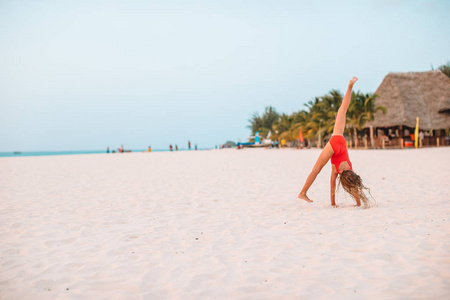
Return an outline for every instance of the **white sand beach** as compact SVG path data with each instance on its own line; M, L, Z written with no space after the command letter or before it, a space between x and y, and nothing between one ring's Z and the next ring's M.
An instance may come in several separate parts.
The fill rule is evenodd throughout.
M311 188L309 195L315 202L310 204L296 198L320 151L316 149L304 150L268 150L260 149L79 155L36 157L0 158L0 299L339 299L449 299L450 293L450 148L442 148L391 150L349 150L355 172L359 173L377 201L378 206L370 209L355 208L350 197L341 189L337 197L338 208L331 208L329 197L330 164L326 166Z

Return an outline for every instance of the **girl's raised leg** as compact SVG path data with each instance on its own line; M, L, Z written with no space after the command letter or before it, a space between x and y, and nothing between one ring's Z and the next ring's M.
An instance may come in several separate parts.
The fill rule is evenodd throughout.
M353 77L350 81L345 95L341 105L338 111L334 127L333 135L343 135L345 127L346 115L347 110L349 106L351 98L352 90L354 83L359 79L355 77Z

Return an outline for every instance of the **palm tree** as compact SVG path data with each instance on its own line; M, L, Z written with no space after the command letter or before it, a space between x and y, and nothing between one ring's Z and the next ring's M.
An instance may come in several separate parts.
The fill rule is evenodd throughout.
M271 138L274 140L280 140L284 139L287 141L291 141L292 139L292 131L293 119L294 121L293 115L283 114L280 117L279 121L275 124L273 126L274 134Z
M373 94L365 94L364 109L363 113L362 114L362 123L361 127L363 127L364 126L366 122L371 122L375 119L374 115L377 111L381 111L384 114L388 113L386 107L382 106L376 106L375 101L378 96L379 95ZM371 147L373 148L375 147L374 143L373 132L373 126L370 126L370 131Z
M323 110L323 105L321 105L321 100L319 97L315 97L314 100L310 100L304 105L309 109L310 117L306 124L306 136L309 138L318 137L318 145L320 148L321 142L321 137L323 130L325 127L324 122L326 115Z
M306 135L310 138L313 136L317 136L318 140L318 147L322 147L323 139L322 139L324 135L333 131L335 121L335 117L342 101L342 96L339 91L335 90L331 90L329 94L321 97L316 97L313 102L312 100L305 104L310 110L311 117L306 124Z
M346 116L346 127L350 127L354 131L350 130L350 134L356 148L358 145L357 133L357 129L361 129L361 126L363 122L362 118L364 109L364 103L365 99L363 94L359 92L352 92L350 105L349 105Z
M328 134L333 132L337 113L342 102L343 98L342 94L337 90L331 90L329 94L322 97L323 104L326 111L327 117L325 122L326 126L326 133Z
M303 135L303 137L307 139L308 141L308 145L310 145L310 139L307 135L306 137L305 134L307 130L307 124L311 116L312 115L308 112L304 110L300 111L296 112L298 113L294 113L294 118L292 126L293 127L292 129L296 138L297 137L299 136L300 131L302 131Z
M256 112L253 114L251 119L249 119L250 125L247 127L251 129L253 135L258 131L259 131L261 136L263 137L267 137L268 133L272 130L273 125L277 122L279 118L279 114L276 111L272 106L267 106L269 107L266 107L264 112L262 116L261 116Z
M362 130L367 121L374 121L374 115L377 111L381 111L384 114L386 114L387 110L384 106L376 106L375 103L376 95L370 93L364 94L359 91L352 93L352 98L347 114L347 125L354 130L351 134L354 140L356 148L358 145L357 130ZM374 147L373 134L373 127L371 127L371 139L372 147Z

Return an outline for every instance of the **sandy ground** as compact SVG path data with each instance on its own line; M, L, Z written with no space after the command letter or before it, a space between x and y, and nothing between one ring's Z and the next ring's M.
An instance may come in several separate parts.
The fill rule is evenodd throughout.
M319 154L319 150L271 150L257 149L162 153L105 154L41 157L0 158L0 299L450 299L450 148L350 151L350 159L377 201L378 206L367 210L352 207L352 200L342 189L336 198L340 208L331 208L329 197L329 178L331 167L327 164L308 194L315 202L311 204L295 199Z

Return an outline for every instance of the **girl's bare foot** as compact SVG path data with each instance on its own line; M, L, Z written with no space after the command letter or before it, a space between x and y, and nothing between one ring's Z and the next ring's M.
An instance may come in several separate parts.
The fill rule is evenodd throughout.
M352 78L349 83L349 85L353 86L354 84L358 79L357 77L352 77Z
M340 207L339 206L335 204L336 205L332 205L332 207L336 208Z
M298 198L306 201L312 203L310 202L314 202L313 201L309 199L307 195L305 194L300 193L298 196Z

